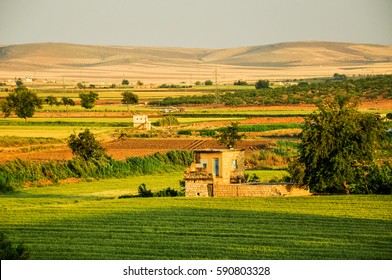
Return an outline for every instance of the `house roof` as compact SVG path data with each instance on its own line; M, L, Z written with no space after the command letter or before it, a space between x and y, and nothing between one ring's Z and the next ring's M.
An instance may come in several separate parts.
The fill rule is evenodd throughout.
M205 153L220 153L227 152L240 151L244 151L244 149L195 149L194 152Z

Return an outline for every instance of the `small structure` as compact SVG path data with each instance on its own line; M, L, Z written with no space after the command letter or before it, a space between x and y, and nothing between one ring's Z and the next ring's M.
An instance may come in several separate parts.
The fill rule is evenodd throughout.
M151 130L151 122L148 121L148 116L144 115L134 115L133 118L133 122L134 128L138 129Z
M244 176L245 171L244 160L244 150L232 149L206 149L204 150L195 150L195 159L190 168L186 170L184 175L185 185L185 195L188 197L237 197L239 196L246 197L276 196L287 195L310 195L309 191L284 183L244 183Z

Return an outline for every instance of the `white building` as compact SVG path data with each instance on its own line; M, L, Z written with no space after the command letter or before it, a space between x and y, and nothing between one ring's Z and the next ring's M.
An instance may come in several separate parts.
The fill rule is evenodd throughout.
M148 121L148 116L144 115L135 115L134 114L133 119L134 128L140 129L151 130L151 122Z

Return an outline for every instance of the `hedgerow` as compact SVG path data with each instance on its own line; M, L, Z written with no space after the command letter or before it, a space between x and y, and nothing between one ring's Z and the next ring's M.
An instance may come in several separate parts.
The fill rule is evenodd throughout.
M63 162L50 161L48 162L38 162L24 161L19 159L8 162L0 166L0 177L3 183L7 182L7 186L19 186L26 183L38 184L43 181L49 181L55 184L62 180L70 178L80 178L84 179L91 178L99 179L110 178L123 178L129 176L164 173L178 170L182 170L185 166L189 166L193 160L193 153L189 151L171 151L165 154L163 153L156 153L152 155L144 157L132 157L128 158L124 161L120 161L106 158L98 159L84 160L80 158L76 158Z

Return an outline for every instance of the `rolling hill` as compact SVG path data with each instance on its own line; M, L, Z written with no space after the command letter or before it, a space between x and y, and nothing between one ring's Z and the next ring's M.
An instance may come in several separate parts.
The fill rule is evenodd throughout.
M392 70L392 46L371 45L363 44L308 41L310 42L296 42L257 46L223 49L211 49L160 47L93 46L62 43L42 43L4 46L0 47L0 78L20 76L31 76L38 71L42 77L59 77L100 79L104 77L111 78L117 78L122 75L154 80L181 79L194 75L196 79L210 77L214 68L219 68L221 80L230 80L240 73L242 79L255 79L257 73L264 73L268 70L271 74L284 71L288 73L302 71L302 75L307 75L310 70L314 69L314 75L318 75L322 67L324 72L357 70L363 73L367 69L373 73L378 71L384 73Z

